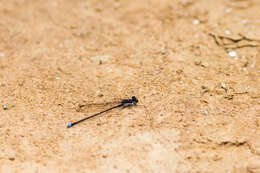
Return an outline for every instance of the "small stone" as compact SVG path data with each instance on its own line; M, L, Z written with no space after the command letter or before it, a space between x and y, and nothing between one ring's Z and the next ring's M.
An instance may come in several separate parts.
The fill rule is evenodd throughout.
M254 62L253 64L250 65L251 68L254 68L255 66Z
M195 61L195 65L200 65L201 63L200 59L196 59Z
M206 110L205 109L202 113L205 115L208 115L208 111Z
M0 57L4 57L6 55L4 53L0 53Z
M226 84L225 83L221 83L221 88L225 89L226 91L227 87L226 89Z
M114 8L118 9L119 8L121 4L119 2L115 2L114 4Z
M161 54L164 55L167 53L167 48L163 47L160 51Z
M229 30L225 30L225 34L228 35L232 34L231 33Z
M252 68L256 67L255 66L255 63L254 63L249 66Z
M219 155L215 154L213 157L214 162L215 161L218 161L222 159L223 158Z
M3 105L3 109L6 110L8 109L8 106L7 105Z
M183 58L179 58L180 63L181 62L184 62L184 59Z
M202 65L200 66L204 67L208 67L210 65L206 62L204 62L200 64Z
M193 22L194 25L196 25L200 23L201 22L197 19L196 18Z
M102 92L98 90L96 93L96 96L101 97L105 96L101 93Z
M234 58L238 56L236 52L235 51L231 51L227 54L229 54L229 56L234 57Z
M91 57L91 60L96 63L101 64L105 62L109 61L110 57L109 55L105 55L101 56L95 56Z
M247 72L247 68L245 67L244 66L243 71Z
M230 13L232 10L229 8L228 7L225 11L226 13Z
M14 157L10 157L9 159L10 161L14 161L16 159Z

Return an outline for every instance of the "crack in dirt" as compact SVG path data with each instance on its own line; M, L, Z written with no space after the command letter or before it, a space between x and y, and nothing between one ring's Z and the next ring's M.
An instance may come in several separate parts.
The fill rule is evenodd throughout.
M252 39L245 36L241 34L238 34L240 38L237 39L225 36L222 36L211 33L209 33L209 37L210 35L214 40L217 45L223 48L228 52L229 49L238 49L248 47L259 47L260 45L258 44L256 44L260 42L260 40L256 39ZM253 42L253 44L244 44L238 45L240 41ZM229 43L226 43L227 42Z
M215 147L248 147L248 148L252 154L256 155L260 155L260 154L255 147L246 140L244 141L226 141L216 142L210 139L206 140L209 142L203 141L193 140L197 143L204 145L211 145Z

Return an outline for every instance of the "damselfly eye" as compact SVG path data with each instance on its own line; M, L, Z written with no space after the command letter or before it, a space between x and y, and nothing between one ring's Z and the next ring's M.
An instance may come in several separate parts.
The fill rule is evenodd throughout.
M132 96L132 101L137 103L138 101L138 99L134 96Z

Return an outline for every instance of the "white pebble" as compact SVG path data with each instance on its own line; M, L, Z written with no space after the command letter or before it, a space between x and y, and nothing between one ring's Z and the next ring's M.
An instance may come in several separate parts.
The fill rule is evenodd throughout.
M206 110L204 110L203 113L204 115L208 115L208 111Z
M195 65L200 65L201 63L200 59L196 59L195 61Z
M115 2L114 4L114 8L119 8L121 4L119 2Z
M221 83L221 88L226 89L226 87L225 83Z
M201 22L197 19L196 18L193 22L194 25L196 25L200 23Z
M191 132L188 130L185 132L188 134Z
M202 65L200 66L204 67L208 67L210 65L206 62L204 62L200 64Z
M231 33L229 30L225 30L225 34L228 35L232 34Z
M243 69L246 73L247 69L245 66Z
M235 51L231 51L227 54L229 54L229 56L233 57L237 57L237 53Z
M0 57L4 57L6 55L4 53L0 53Z
M96 93L96 96L100 97L105 96L100 92L102 91L97 90L99 91L96 91L95 95Z
M162 50L159 52L163 55L165 55L167 53L167 49L164 47L160 49Z
M6 110L8 109L8 106L7 105L3 105L3 109Z
M230 7L229 9L228 7L225 11L226 13L230 13L231 11Z
M91 60L96 63L102 64L103 62L107 62L110 58L110 56L108 55L104 55L102 56L95 56L91 57Z
M250 67L253 68L255 67L255 64L251 64Z
M179 58L180 63L181 62L184 62L184 59L183 58Z

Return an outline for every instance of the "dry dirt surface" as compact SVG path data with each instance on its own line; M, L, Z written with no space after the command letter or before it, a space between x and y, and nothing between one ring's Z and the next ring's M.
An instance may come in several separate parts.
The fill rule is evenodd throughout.
M260 21L260 0L105 0L0 0L0 172L6 173L11 172L41 173L50 172L126 172L133 173L142 172L147 173L260 173ZM67 129L67 124L107 108L112 104L102 104L134 96L139 99L138 106L114 110L76 125Z

